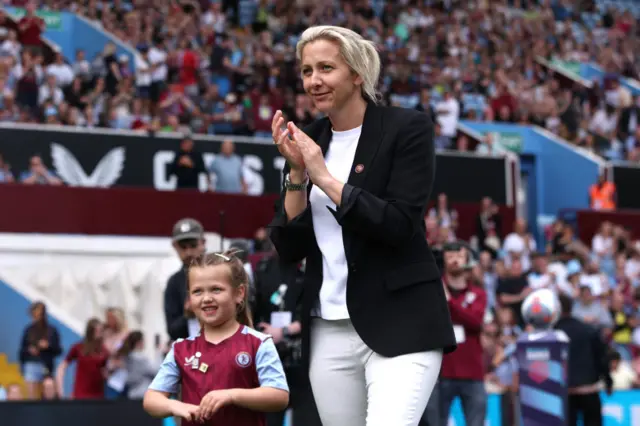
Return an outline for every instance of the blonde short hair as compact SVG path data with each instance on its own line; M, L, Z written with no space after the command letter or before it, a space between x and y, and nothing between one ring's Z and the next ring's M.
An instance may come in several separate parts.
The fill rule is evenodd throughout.
M339 45L341 55L347 64L355 73L361 77L363 81L362 88L362 96L375 103L379 100L381 94L376 90L381 69L381 61L377 49L372 41L367 40L357 33L349 29L337 26L313 26L303 32L300 39L297 44L296 51L297 60L301 63L303 49L307 44L320 39L323 39L335 42Z

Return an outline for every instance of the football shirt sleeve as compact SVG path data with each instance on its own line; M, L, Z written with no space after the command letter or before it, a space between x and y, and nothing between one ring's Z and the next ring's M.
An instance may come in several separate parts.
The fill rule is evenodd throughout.
M256 368L261 388L262 387L270 387L283 390L289 392L289 388L287 382L283 367L275 346L272 339L268 338L262 342L257 351L255 356Z
M178 393L180 381L180 371L178 365L176 364L173 346L166 356L158 372L149 387L150 390L152 390L174 394Z

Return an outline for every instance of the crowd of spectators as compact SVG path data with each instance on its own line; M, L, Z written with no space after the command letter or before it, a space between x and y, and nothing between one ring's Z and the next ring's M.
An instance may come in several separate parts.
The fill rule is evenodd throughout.
M492 140L470 141L466 136L457 137L456 127L459 119L537 124L575 143L614 160L640 161L640 131L636 131L640 101L619 83L619 77L638 78L636 9L626 10L591 1L573 2L562 0L461 1L409 0L393 2L373 0L314 2L304 0L88 1L44 0L38 6L55 10L70 10L93 21L139 52L133 65L126 56L117 57L114 44L106 45L102 54L90 59L80 50L70 59L58 54L46 65L41 50L29 48L43 27L40 20L23 18L16 30L3 28L4 17L0 11L0 121L32 121L75 126L160 131L191 131L200 133L269 136L271 119L276 109L283 109L287 117L304 125L319 115L302 93L295 58L295 44L302 29L315 24L334 24L352 27L377 43L384 65L381 81L382 102L426 110L437 119L438 147L498 155L504 147ZM607 77L590 88L576 82L569 84L538 60L599 63Z
M591 241L581 241L573 225L559 219L546 229L543 247L538 246L525 221L517 218L510 233L502 235L502 218L498 208L487 197L482 203L476 222L476 231L470 242L479 254L477 261L470 263L469 278L485 290L487 295L487 309L481 339L484 349L487 389L501 393L512 389L512 372L505 368L505 350L525 328L521 313L522 302L534 289L549 288L574 299L573 316L597 328L610 349L611 372L614 390L640 388L640 240L634 240L628 229L610 222L603 222ZM436 252L446 244L457 239L458 213L448 205L446 196L440 195L438 204L426 216L427 237Z
M43 1L43 7L71 10L92 20L140 52L135 64L115 54L115 46L109 43L97 58L88 58L79 50L73 59L57 54L52 63L46 65L42 50L25 39L24 28L34 33L38 23L18 25L19 31L3 28L4 16L0 10L0 121L63 124L71 126L270 137L270 120L277 109L283 109L287 117L304 125L319 116L301 90L294 49L298 34L310 24L337 24L354 28L377 42L384 61L381 90L384 103L425 110L436 119L437 147L495 155L503 149L489 136L477 145L455 130L460 119L535 124L607 158L640 162L640 101L619 83L619 77L638 78L636 20L630 12L597 8L589 2L481 1L350 1L260 0L179 2L162 0L89 2ZM558 221L549 228L545 247L538 247L525 222L518 220L509 235L501 235L501 212L486 198L477 219L477 232L471 242L480 254L469 275L486 290L489 304L482 336L488 389L505 391L512 382L499 368L505 347L524 329L519 309L523 299L534 289L550 287L575 299L575 316L599 329L611 348L611 366L615 389L639 387L640 367L640 244L623 228L607 222L591 241L579 241L571 224ZM539 56L551 60L597 62L611 78L591 89L576 83L569 85L537 60ZM457 238L458 215L443 195L425 218L429 242L436 249ZM235 164L232 169L234 192L245 192ZM46 169L20 179L47 179ZM189 151L182 146L175 168ZM4 171L0 158L0 182Z

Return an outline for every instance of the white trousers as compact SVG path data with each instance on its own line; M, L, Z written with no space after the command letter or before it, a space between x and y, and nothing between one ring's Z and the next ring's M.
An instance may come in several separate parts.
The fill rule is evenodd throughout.
M388 358L374 353L362 340L353 327L350 320L329 321L314 317L311 327L310 380L314 397L323 426L417 426L426 406L439 374L442 360L442 350L416 353Z

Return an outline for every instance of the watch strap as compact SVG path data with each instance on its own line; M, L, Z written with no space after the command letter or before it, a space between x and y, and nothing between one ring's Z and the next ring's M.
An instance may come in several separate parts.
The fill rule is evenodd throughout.
M288 191L301 191L305 190L308 186L309 180L308 175L302 183L296 184L291 182L289 173L287 174L285 178L285 189Z

